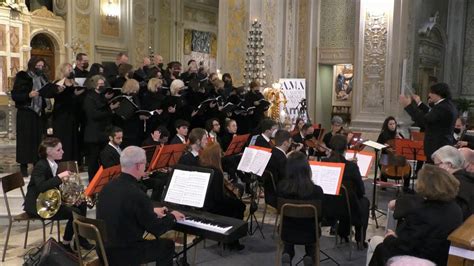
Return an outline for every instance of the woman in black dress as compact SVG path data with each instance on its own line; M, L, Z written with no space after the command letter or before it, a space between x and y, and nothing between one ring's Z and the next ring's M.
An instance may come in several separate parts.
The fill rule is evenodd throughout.
M304 153L298 151L289 153L286 166L286 177L278 183L277 193L281 198L300 200L323 200L323 191L321 187L314 184L311 179L312 173L308 162L307 157ZM314 239L315 231L317 227L314 223L314 219L298 218L283 217L284 228L282 230L282 238L286 239L290 239L292 243L306 243L311 242L315 243L317 239ZM290 263L295 254L294 244L284 243L284 248L282 258L282 263ZM305 247L306 254L304 260L305 265L313 265L315 254L315 247L311 244L306 244Z

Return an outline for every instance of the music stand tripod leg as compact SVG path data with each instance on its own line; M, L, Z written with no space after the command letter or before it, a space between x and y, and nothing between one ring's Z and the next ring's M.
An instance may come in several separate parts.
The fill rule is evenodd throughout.
M255 213L258 209L258 204L256 201L256 188L258 188L258 185L253 185L255 186L250 185L251 190L250 191L251 195L250 202L249 216L247 218L247 223L250 219L249 229L248 227L248 233L249 235L253 235L258 229L263 237L261 238L265 238L261 227L259 223L255 214ZM251 182L258 182L257 176L255 174L251 174ZM255 221L255 229L253 228L253 224ZM254 207L251 206L254 205Z
M378 162L378 151L377 149L373 149L375 150L375 161L374 168L375 166L374 175L373 189L372 198L371 215L373 220L375 220L376 228L379 228L376 213L377 206L376 203L376 190L377 186Z

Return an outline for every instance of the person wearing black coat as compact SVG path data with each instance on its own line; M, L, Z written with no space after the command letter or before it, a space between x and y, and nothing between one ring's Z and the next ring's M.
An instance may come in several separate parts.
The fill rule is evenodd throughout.
M219 138L220 142L219 142L224 153L226 152L233 138L236 134L238 129L236 121L232 119L227 119L225 122L225 127Z
M145 175L146 156L144 150L135 146L130 146L123 150L121 157L121 168L122 174L108 183L98 195L99 200L97 206L97 218L105 222L108 240L105 244L106 252L110 265L136 265L145 264L152 261L156 261L157 265L173 265L174 247L174 240L159 238L162 234L174 227L176 220L184 220L184 215L176 211L167 212L167 208L154 208L152 200L139 187L137 182ZM145 230L155 236L154 240L143 239Z
M467 132L467 122L465 117L458 117L456 120L454 128L454 138L456 142L456 147L459 148L467 147L471 149L474 149L474 136L468 135Z
M104 70L104 77L106 78L107 82L107 83L111 85L115 83L117 78L118 78L119 72L119 66L122 64L127 64L129 59L127 53L123 52L119 52L116 57L116 58L115 62L107 62L103 64Z
M373 237L371 240L367 258L369 265L384 265L392 257L400 255L406 255L413 256L429 260L438 265L446 265L448 257L450 243L447 238L450 233L462 224L462 213L460 208L454 201L459 185L459 181L447 171L436 166L428 164L425 164L418 174L418 178L415 188L421 200L411 208L407 208L402 215L403 220L396 230L396 232L389 230L384 239L380 237ZM397 201L395 208L395 213L402 202Z
M417 124L425 128L424 147L424 151L427 158L427 162L431 162L431 155L439 148L445 145L454 145L455 143L453 135L454 131L454 126L458 113L454 104L451 100L451 93L448 85L444 83L437 83L430 87L430 90L428 94L428 102L433 105L431 109L420 100L419 96L415 95L409 97L402 95L400 97L400 103L404 106L405 110Z
M286 168L287 160L286 153L289 149L291 145L291 137L289 132L285 130L278 130L275 135L275 147L272 148L271 156L266 168L266 169L272 173L274 183L268 179L264 179L265 198L265 202L275 208L277 208L277 197L276 192L274 188L278 183L286 177Z
M208 143L208 135L205 129L199 128L194 128L189 135L189 139L188 148L186 152L181 156L178 162L180 164L191 166L199 166L199 154L202 150Z
M248 117L250 120L250 128L253 129L259 124L261 120L265 118L265 112L266 110L262 100L264 100L264 96L263 95L260 91L260 85L257 81L252 81L249 86L250 86L250 90L245 96L245 101L247 106L254 106L255 108L253 114Z
M25 212L31 217L40 217L37 211L36 204L37 199L40 193L44 192L51 189L58 189L60 185L68 179L71 174L68 170L57 174L58 166L56 161L60 161L64 152L60 140L56 138L49 137L44 139L39 146L39 150L38 154L40 158L35 165L32 172L30 181L27 188L27 192L25 197L24 208ZM67 250L72 251L68 244L72 241L73 233L74 235L72 224L73 218L72 211L76 212L84 216L86 215L86 205L84 202L72 207L61 205L58 211L50 220L68 220L64 233L62 244ZM82 237L80 240L83 247L90 249L91 247L89 243L84 239Z
M296 151L289 154L286 166L286 173L285 178L278 183L277 192L279 197L288 199L313 201L316 200L323 200L323 191L321 187L314 184L311 178L311 170L306 155L301 152ZM315 235L315 230L319 230L319 226L314 223L314 219L310 218L297 218L283 217L283 225L281 234L281 238L289 240L291 243L284 243L284 248L282 258L282 263L290 263L295 254L294 244L305 244L305 249L306 253L304 258L305 264L313 265L315 257L315 249L314 244L306 244L316 242ZM311 263L307 263L308 259ZM317 215L321 217L320 213Z
M121 128L117 127L112 127L109 131L109 142L100 153L99 158L100 165L104 168L107 168L121 164L120 163L120 158L121 150L120 146L122 142L123 136L123 132Z
M86 125L84 133L84 142L87 146L88 154L87 160L89 180L92 179L99 168L99 163L98 161L100 152L106 144L108 140L106 129L112 124L111 122L113 114L112 110L116 109L120 105L117 103L108 104L107 99L113 96L106 93L105 96L101 94L101 89L104 85L105 78L97 75L91 78L94 88L86 92L87 93L83 104L83 111L85 112L86 120Z
M270 149L272 148L272 144L270 142L271 138L277 130L278 126L275 121L274 121L270 119L263 119L259 124L258 129L260 130L261 134L255 135L250 138L249 142L249 146L257 146Z
M354 162L346 160L343 155L347 149L347 138L343 135L336 135L331 138L330 144L332 149L331 155L323 161L331 162L344 163L345 165L342 182L348 191L348 195L351 209L352 224L349 224L349 220L347 214L347 210L340 208L341 204L345 204L345 202L341 202L342 196L325 195L323 210L324 215L327 220L330 221L335 218L335 219L339 220L338 235L345 239L346 242L351 241L348 238L351 225L355 225L355 238L359 246L367 247L365 240L366 232L368 225L370 201L365 196L365 188L358 165Z
M204 210L208 211L208 212L238 219L243 219L246 206L237 196L228 191L224 185L224 177L221 162L222 152L220 146L216 141L206 146L200 153L199 158L200 166L211 169L213 170L214 174L208 189L204 204ZM239 243L239 239L234 242L229 244L230 249L242 250L245 247Z
M54 95L54 105L52 115L52 119L53 135L61 140L64 150L63 161L79 161L80 148L79 143L79 116L77 110L79 103L82 103L82 96L85 92L85 89L78 89L77 85L74 81L74 75L72 71L72 65L68 63L61 64L60 71L64 82L58 89L58 93ZM61 80L58 80L53 83L61 82Z
M16 160L20 165L23 176L28 176L27 167L28 163L34 163L38 160L37 153L37 149L45 132L45 115L44 111L46 104L44 95L40 95L39 90L46 85L45 91L55 85L51 84L47 85L47 79L43 73L43 68L46 62L41 58L33 57L28 61L28 71L19 71L16 75L11 95L17 109L16 126Z

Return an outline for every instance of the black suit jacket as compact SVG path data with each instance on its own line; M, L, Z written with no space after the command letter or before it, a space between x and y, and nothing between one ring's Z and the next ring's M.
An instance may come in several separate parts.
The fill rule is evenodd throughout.
M450 243L447 239L448 235L455 229L462 224L462 214L458 205L453 201L448 202L423 200L420 205L407 211L405 219L398 227L396 231L397 237L391 236L385 238L382 244L378 245L371 260L369 265L384 265L389 258L399 255L407 255L414 256L430 260L438 265L446 265ZM398 207L398 199L397 201L397 209Z
M172 140L168 143L171 145L172 144L183 144L183 143L180 138L176 135L171 139Z
M102 219L106 225L108 240L106 244L106 248L114 248L133 249L139 242L143 242L143 236L145 230L158 238L160 235L173 228L176 220L172 214L159 219L153 210L154 206L151 200L140 188L135 177L123 172L120 176L114 179L105 186L98 196L99 200L97 204L97 219ZM130 261L130 265L134 263L138 265L137 261ZM132 260L139 260L142 258L128 258Z
M275 147L272 150L272 154L268 164L267 165L266 169L272 173L274 181L276 187L278 185L279 181L283 180L286 176L286 166L287 158L285 153ZM272 183L270 179L265 179L264 182L265 195L265 199L266 203L276 208L277 206L277 196Z
M107 168L120 164L120 155L116 149L109 144L107 144L103 150L100 153L99 161L101 165L105 168Z
M37 216L36 201L39 194L53 188L58 188L62 183L61 179L57 175L53 177L52 171L47 160L45 159L40 159L34 167L32 172L30 181L28 185L25 200L24 206L24 210L29 214L33 216Z
M191 166L199 166L199 156L194 156L190 151L186 151L180 158L178 162L178 164L181 164Z
M474 175L471 173L469 173L463 169L460 169L452 174L459 180L460 184L458 194L456 198L456 201L460 207L463 213L463 219L466 220L470 215L474 214Z
M421 104L419 108L413 103L405 108L406 112L411 116L412 120L425 129L424 147L424 151L428 161L431 161L431 155L439 148L446 145L454 145L454 139L453 135L454 125L458 114L457 110L452 101L448 99L444 99L443 101L435 105L431 110L427 111L426 105Z
M266 141L264 137L260 134L258 135L257 135L256 139L253 145L253 146L257 146L271 149L272 148L269 142ZM251 142L250 144L252 144ZM252 139L251 140L252 142Z

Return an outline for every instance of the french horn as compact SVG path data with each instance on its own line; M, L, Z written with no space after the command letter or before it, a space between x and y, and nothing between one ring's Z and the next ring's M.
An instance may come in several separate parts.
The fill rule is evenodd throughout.
M54 216L59 210L62 204L69 207L79 205L84 202L87 202L88 206L93 206L94 204L91 199L84 194L85 188L81 181L76 161L76 173L72 173L67 180L62 183L59 188L53 188L39 194L36 201L36 206L38 215L44 219L48 219Z

